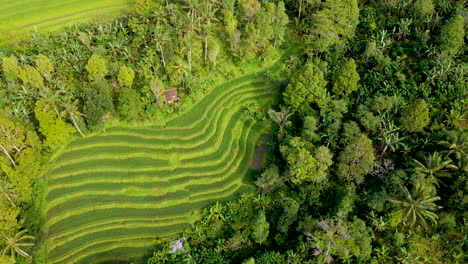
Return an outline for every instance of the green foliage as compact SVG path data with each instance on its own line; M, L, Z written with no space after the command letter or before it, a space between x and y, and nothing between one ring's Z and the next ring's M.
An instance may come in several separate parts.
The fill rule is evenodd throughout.
M277 228L281 233L287 233L290 227L297 219L297 217L299 209L299 204L293 199L289 198L285 198L283 202L283 212L278 221Z
M356 65L354 59L348 59L341 65L333 80L333 93L337 96L341 96L345 97L358 89L358 83L360 79L358 72L356 70Z
M39 131L45 138L43 145L53 151L55 150L67 142L74 131L74 128L70 125L66 123L61 119L57 117L55 113L46 102L42 101L37 101L34 111L36 119L39 121Z
M318 118L312 115L304 117L304 122L302 131L301 136L304 140L314 143L320 142L321 138L320 139L320 135L317 134L318 126Z
M448 23L441 28L440 39L439 38L440 44L439 48L443 54L452 57L458 54L458 53L464 44L464 38L465 34L464 29L464 19L461 15L457 15L451 19Z
M135 73L133 69L129 67L125 66L121 66L123 67L120 67L117 78L118 80L119 85L125 87L131 87L133 83L133 80L135 76Z
M19 77L23 83L25 85L29 86L33 88L44 88L44 85L43 78L39 72L40 71L36 70L33 66L27 65L20 70Z
M15 120L14 119L11 114L11 110L7 109L0 109L0 129L2 132L0 135L0 150L9 160L14 167L18 164L14 161L18 158L23 154L26 149L31 148L36 149L40 147L40 142L35 132L28 129L20 122Z
M402 224L419 225L427 226L427 219L436 225L438 217L434 212L439 208L434 202L440 200L440 196L432 196L423 185L416 183L410 192L405 186L400 186L400 194L396 196L387 199L397 207L394 213L394 217L400 220Z
M265 195L270 195L274 193L282 187L284 186L283 180L280 176L279 174L278 167L275 165L271 165L273 166L268 167L255 182L260 192Z
M369 259L372 250L371 243L371 238L370 231L362 220L356 219L352 222L345 221L340 213L336 217L324 219L317 224L317 230L312 235L312 240L309 245L314 249L314 255L317 256L317 261L320 263L328 263L335 260L350 260L353 256L364 261Z
M21 71L21 67L18 65L17 58L13 56L9 56L11 57L3 57L2 60L2 68L5 79L9 82L16 80L19 76Z
M125 120L130 121L134 121L139 120L143 117L144 111L142 103L139 95L136 91L126 87L123 87L119 89L117 96L117 102L116 109L120 117Z
M89 126L96 126L102 123L104 116L113 110L112 99L110 95L108 86L106 82L96 82L88 86L83 87L82 96L84 103L83 108L83 112L86 116L86 120Z
M309 62L304 65L301 69L294 73L289 84L283 94L284 101L289 107L302 113L307 112L311 104L317 104L320 108L324 107L327 102L327 93L325 87L326 83L323 72L315 65Z
M345 1L337 0L330 0L328 1L322 1L319 9L310 15L310 19L312 27L308 36L312 48L316 51L323 52L330 48L331 46L352 38L359 21L359 12L357 0L349 0Z
M92 81L100 81L104 79L108 72L106 60L99 55L93 54L88 61L85 67L88 73L88 78Z
M280 146L280 150L282 155L284 159L288 165L288 174L291 182L296 184L300 184L306 181L319 182L324 179L316 178L315 172L317 171L316 161L309 149L305 146L308 144L299 137L295 137L287 140L286 144Z
M400 124L401 128L409 132L417 132L422 131L430 122L428 105L426 103L422 98L413 102L404 108L402 116L400 119Z
M46 80L50 81L52 77L52 74L54 70L54 66L52 62L51 62L49 58L42 54L40 54L36 57L35 64L36 62L36 67L37 69Z
M418 175L422 176L430 183L434 184L438 186L440 185L440 183L444 184L441 178L446 177L450 177L451 175L449 169L458 169L453 164L452 160L450 158L444 157L438 152L434 152L433 154L429 154L428 156L424 156L422 162L418 160L413 159L411 163L412 167L411 171L414 171Z
M422 19L429 17L434 14L434 7L433 0L415 0L413 4L414 11L417 17L421 18Z
M316 178L317 178L319 182L325 181L329 175L329 171L328 170L331 166L333 163L333 154L330 150L330 149L325 146L320 146L314 150L314 157L316 161L317 170L316 173Z
M266 221L266 217L264 212L260 211L257 216L254 220L251 225L252 227L252 235L255 242L261 244L265 242L268 237L270 224Z
M372 141L364 134L360 134L359 136L350 139L349 143L340 154L338 158L339 163L337 169L337 175L342 178L348 181L355 181L358 185L364 181L364 176L373 168L374 164L374 150L372 145Z

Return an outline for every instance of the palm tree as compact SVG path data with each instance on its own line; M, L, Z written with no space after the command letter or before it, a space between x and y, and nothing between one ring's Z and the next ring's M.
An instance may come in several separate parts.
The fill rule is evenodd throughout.
M272 109L269 109L268 112L269 116L270 114L271 119L281 127L289 126L291 123L291 121L289 121L290 116L292 116L292 112L291 114L288 109L284 108L282 108L280 112L277 112Z
M166 64L163 51L163 46L168 42L172 39L171 38L167 32L163 30L162 26L157 26L155 27L154 36L154 40L156 44L156 46L160 53L161 59L162 62L165 69L166 69Z
M193 27L194 22L194 18L196 13L196 9L199 4L199 1L197 0L185 0L185 6L184 4L183 8L188 10L191 18L191 24Z
M4 196L11 204L13 207L17 207L13 200L13 198L16 198L17 196L12 187L9 183L0 178L0 194Z
M445 160L440 153L434 152L433 154L429 154L429 156L423 158L422 162L415 159L410 164L414 167L409 171L412 171L419 175L421 175L433 183L438 187L440 186L439 183L444 184L440 178L443 177L449 177L451 176L447 169L458 169L452 164L452 160L446 157Z
M201 28L201 34L203 38L204 46L204 62L206 63L208 51L208 44L209 40L213 33L213 26L210 24L203 24Z
M22 256L31 258L31 256L22 248L25 247L32 246L35 244L31 243L27 243L23 242L26 240L30 240L34 239L34 237L29 235L23 235L29 231L26 229L21 231L20 231L15 234L11 233L7 234L5 233L0 236L0 238L6 245L2 250L1 252L3 256L6 256L8 252L9 253L8 255L13 259L15 259L17 253L18 254Z
M459 160L464 156L468 155L468 134L464 131L461 129L457 129L459 130L453 130L447 131L445 132L446 138L445 140L442 140L436 143L446 149L445 150L441 152L445 154L448 156L452 154L454 154L458 161Z
M58 105L61 103L61 97L60 93L56 92L53 91L47 88L40 90L40 95L37 99L45 102L52 106L58 117L59 118L61 118L59 111Z
M70 99L63 102L62 105L64 107L64 111L62 113L69 117L69 118L72 122L82 137L84 136L76 121L79 116L85 116L85 115L78 111L78 106L77 108L78 100L76 100L72 102L71 99Z
M188 34L182 39L181 52L187 54L188 66L188 71L189 75L191 73L192 65L192 54L198 54L196 53L200 51L199 43L191 33L189 34Z
M402 221L405 226L408 222L413 226L416 224L421 224L426 227L426 220L429 220L435 224L437 224L438 216L433 212L442 207L437 206L434 202L440 200L440 196L432 196L425 192L425 186L421 186L418 182L412 188L411 192L404 186L400 185L400 194L397 196L388 198L388 201L397 206L398 210L393 213L396 214L400 214L403 216Z

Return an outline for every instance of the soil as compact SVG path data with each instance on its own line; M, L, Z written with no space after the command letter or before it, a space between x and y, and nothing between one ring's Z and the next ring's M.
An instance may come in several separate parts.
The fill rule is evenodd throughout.
M250 167L252 170L259 171L264 168L264 160L266 152L269 146L268 146L266 142L270 141L271 137L270 135L266 134L260 138L259 142L258 142L254 152L254 157L252 163Z

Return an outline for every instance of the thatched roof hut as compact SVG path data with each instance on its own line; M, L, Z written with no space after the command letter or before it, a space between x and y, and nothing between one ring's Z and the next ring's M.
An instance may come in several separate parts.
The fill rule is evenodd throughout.
M165 99L167 104L170 105L171 105L178 102L179 100L177 88L172 88L174 89L169 89L164 91Z

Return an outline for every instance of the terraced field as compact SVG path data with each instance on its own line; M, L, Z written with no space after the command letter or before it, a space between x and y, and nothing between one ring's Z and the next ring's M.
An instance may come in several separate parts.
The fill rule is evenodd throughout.
M48 175L47 209L48 263L120 263L129 263L129 259L136 261L151 251L154 237L171 238L188 226L190 215L193 210L209 205L216 201L228 200L239 194L254 189L245 178L249 174L256 143L266 131L265 126L248 117L243 109L251 103L267 104L273 101L279 89L255 75L247 75L215 88L188 113L170 121L165 126L142 128L111 128L101 134L72 142L55 162Z
M44 0L0 0L0 31L6 31L26 29L40 29L42 30L55 29L64 25L79 22L85 22L98 19L104 17L116 16L125 10L129 10L130 6L137 0Z

